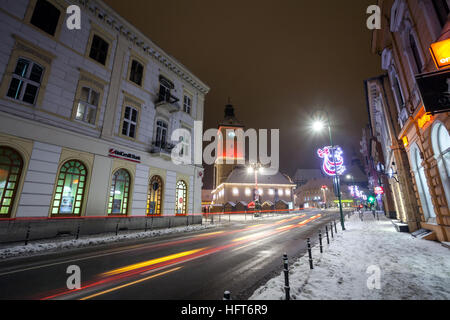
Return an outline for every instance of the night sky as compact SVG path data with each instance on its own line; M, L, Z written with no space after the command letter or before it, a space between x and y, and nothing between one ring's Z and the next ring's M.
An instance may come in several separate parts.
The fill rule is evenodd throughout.
M370 53L371 32L366 28L366 7L377 2L373 0L309 0L139 0L105 0L105 2L212 88L205 102L205 128L214 128L223 117L224 107L230 96L235 109L237 118L249 128L262 129L280 129L280 171L292 175L297 168L319 168L320 164L315 154L317 148L328 144L327 135L315 135L311 133L308 124L315 109L323 107L329 108L335 143L341 145L349 158L353 152L359 153L359 142L363 128L368 120L363 84L363 80L383 73L379 56ZM211 187L212 175L209 167L204 178L205 187Z

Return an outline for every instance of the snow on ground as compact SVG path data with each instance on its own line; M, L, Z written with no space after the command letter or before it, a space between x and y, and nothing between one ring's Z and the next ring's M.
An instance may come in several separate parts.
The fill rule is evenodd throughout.
M26 246L22 243L0 245L0 261L3 259L35 255L50 252L73 249L124 241L150 238L169 234L180 233L203 230L220 226L218 217L214 217L214 224L212 224L209 218L207 222L204 218L203 225L195 225L171 228L163 229L150 230L146 232L126 231L120 231L117 237L114 233L79 237L78 241L72 238L68 239L67 237L55 239L48 239L37 241L30 241ZM249 223L253 221L262 220L280 219L288 216L297 215L295 214L284 215L278 214L274 216L268 215L252 220L252 216L248 213L246 222ZM228 217L222 216L220 220L223 223L228 223ZM245 222L245 219L232 219L231 222Z
M203 230L216 227L218 225L190 225L192 226L187 226L163 229L150 230L146 232L122 231L117 235L111 233L107 234L87 236L80 237L78 240L65 238L41 240L42 241L30 241L25 247L24 243L4 245L0 248L0 260L10 258L21 256L28 256L47 252L51 252L85 247L110 243L149 238L170 234Z
M291 299L305 300L450 300L450 250L439 243L425 240L417 239L406 233L398 233L395 229L390 220L380 216L380 221L376 221L371 214L365 213L362 223L356 213L346 223L346 231L342 232L338 227L338 233L328 246L324 238L324 253L320 254L318 244L313 249L314 269L310 271L308 253L290 266L290 277ZM284 286L284 274L269 280L266 284L255 291L249 300L278 300L285 299ZM377 274L373 272L377 266L380 271L380 289L369 289L367 283L374 284L373 280Z

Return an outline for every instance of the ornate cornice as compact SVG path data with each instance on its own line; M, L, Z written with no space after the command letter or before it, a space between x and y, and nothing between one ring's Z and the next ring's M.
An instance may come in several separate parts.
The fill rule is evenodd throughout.
M210 88L193 74L184 66L179 62L169 55L156 45L148 38L119 15L112 9L100 0L66 0L72 3L76 3L80 5L94 18L105 26L107 26L115 32L124 37L142 51L146 55L152 57L160 62L164 66L205 95L209 92Z

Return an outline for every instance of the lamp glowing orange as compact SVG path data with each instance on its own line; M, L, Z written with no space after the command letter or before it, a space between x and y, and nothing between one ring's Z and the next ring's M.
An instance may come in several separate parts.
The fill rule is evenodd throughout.
M446 40L434 43L431 45L430 50L434 60L437 68L440 69L447 67L450 67L450 39L446 39Z
M430 122L432 118L431 114L426 114L424 115L420 118L418 120L418 126L422 129L425 125L426 123Z
M402 139L404 145L406 148L409 144L409 142L407 136L404 136Z

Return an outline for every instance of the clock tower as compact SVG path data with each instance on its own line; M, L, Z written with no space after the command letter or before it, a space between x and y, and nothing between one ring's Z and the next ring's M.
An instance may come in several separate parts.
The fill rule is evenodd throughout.
M236 119L233 105L229 102L225 107L225 111L224 118L219 125L218 132L218 152L214 167L214 189L221 185L228 177L231 172L239 165L238 161L242 161L244 156L244 151L238 148L237 138L235 130L240 129L244 129L244 126Z

